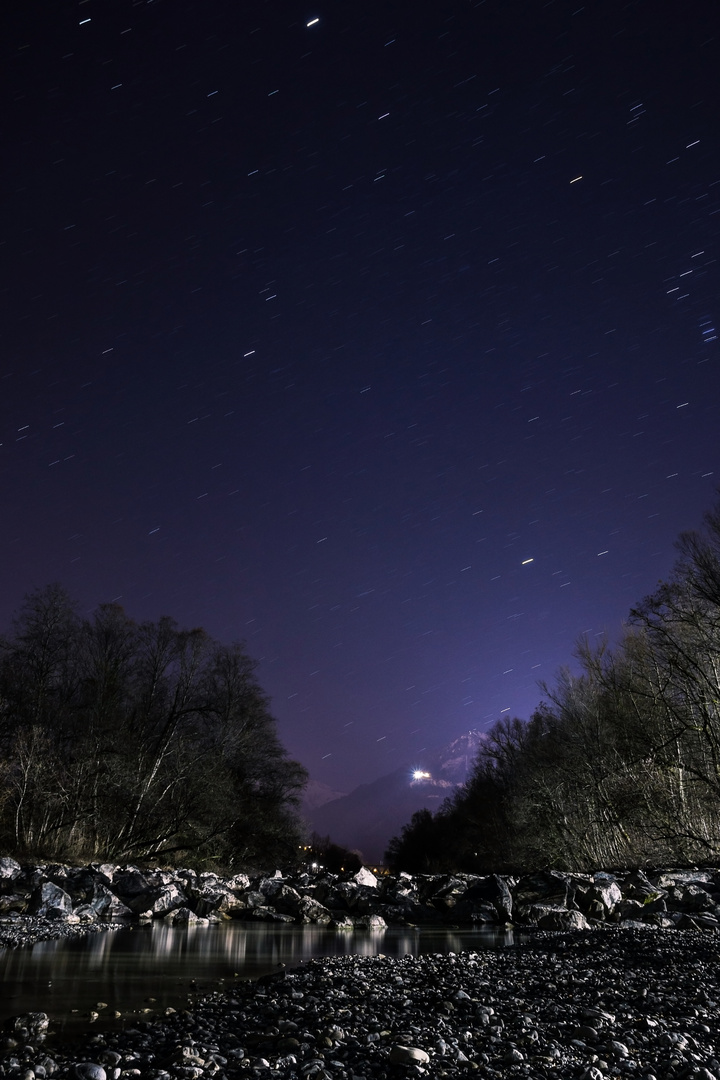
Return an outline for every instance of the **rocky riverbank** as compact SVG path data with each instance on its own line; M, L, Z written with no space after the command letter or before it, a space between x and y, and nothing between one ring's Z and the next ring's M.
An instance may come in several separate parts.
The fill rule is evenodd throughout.
M548 871L517 877L493 875L377 875L365 868L354 874L331 874L320 867L252 876L241 873L229 878L187 869L144 869L106 864L72 867L57 865L20 866L14 859L0 857L0 916L3 920L0 945L12 944L12 921L30 916L65 927L89 927L112 920L164 919L173 924L209 922L230 918L279 923L324 925L334 928L401 926L430 924L461 925L516 925L556 931L585 930L599 923L650 925L662 929L720 929L720 870L713 868L584 874ZM60 931L49 926L47 936L57 936Z
M77 1080L234 1080L238 1077L322 1080L383 1080L411 1076L603 1080L607 1077L642 1077L646 1080L720 1079L720 972L717 935L707 932L607 926L566 935L540 932L529 945L501 950L390 959L382 956L328 958L235 987L227 993L209 995L189 1012L175 1012L119 1033L88 1036L72 1049L57 1047L44 1013L15 1019L5 1037L0 1073L18 1080L44 1080L47 1076Z

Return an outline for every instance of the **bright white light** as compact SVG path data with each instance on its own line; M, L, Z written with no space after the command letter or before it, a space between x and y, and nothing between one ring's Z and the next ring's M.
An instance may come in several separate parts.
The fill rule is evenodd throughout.
M413 780L429 779L431 775L430 773L422 770L414 770L412 776L413 774Z
M318 17L314 18L305 24L308 28L316 24L320 21Z

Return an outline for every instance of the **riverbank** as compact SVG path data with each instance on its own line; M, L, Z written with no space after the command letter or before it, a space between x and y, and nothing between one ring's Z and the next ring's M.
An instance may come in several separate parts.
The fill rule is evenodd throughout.
M530 1077L546 1080L624 1076L709 1080L720 1079L720 970L718 937L714 932L607 926L571 934L539 933L530 944L501 950L401 958L345 956L318 960L204 998L190 1010L176 1012L119 1032L84 1036L72 1050L57 1046L43 1013L17 1020L2 1050L2 1073L23 1080L56 1076L76 1080L118 1080L140 1076L144 1080L233 1080L237 1077L369 1080L416 1075L435 1077Z
M172 869L94 864L85 866L41 865L22 866L7 856L0 859L0 915L30 916L82 925L120 919L146 921L162 919L174 925L215 922L229 918L268 923L374 929L442 923L451 926L514 925L557 931L584 930L603 922L628 925L638 922L664 929L720 929L720 869L702 868L577 873L548 870L517 876L490 874L375 874L364 866L356 873L333 874L316 865L269 874L237 874L229 878L185 868Z

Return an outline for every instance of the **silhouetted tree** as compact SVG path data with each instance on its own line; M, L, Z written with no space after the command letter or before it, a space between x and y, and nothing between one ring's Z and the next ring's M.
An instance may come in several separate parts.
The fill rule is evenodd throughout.
M239 645L226 646L213 641L203 630L181 630L171 618L137 624L117 605L102 605L90 619L79 619L66 593L56 585L30 595L1 646L0 667L1 828L3 841L17 850L59 857L158 858L187 853L232 864L294 859L301 835L296 808L307 775L302 767L288 758L278 738L268 701L255 679L255 666Z
M575 869L669 861L681 862L720 857L720 504L705 517L702 531L683 534L678 541L679 558L670 578L631 612L631 622L614 650L580 640L576 653L580 671L561 670L529 722L500 720L483 742L469 780L434 816L423 810L392 840L388 856L395 868L413 870L451 867L485 872L505 868L529 869L541 866Z

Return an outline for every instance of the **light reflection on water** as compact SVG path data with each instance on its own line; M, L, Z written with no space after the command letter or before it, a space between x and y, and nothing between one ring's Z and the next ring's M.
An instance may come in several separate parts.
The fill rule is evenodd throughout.
M75 939L42 942L28 948L0 951L0 1023L9 1016L31 1011L47 1011L55 1028L71 1031L88 1025L88 1014L102 1001L108 1008L101 1010L97 1026L127 1026L169 1007L185 1008L204 992L232 985L236 979L255 978L282 963L291 966L314 957L352 954L400 956L512 945L518 936L511 931L434 928L394 928L377 931L364 930L336 931L322 927L233 922L211 926L170 927L156 924L115 929ZM111 1019L115 1010L123 1014L121 1019Z

